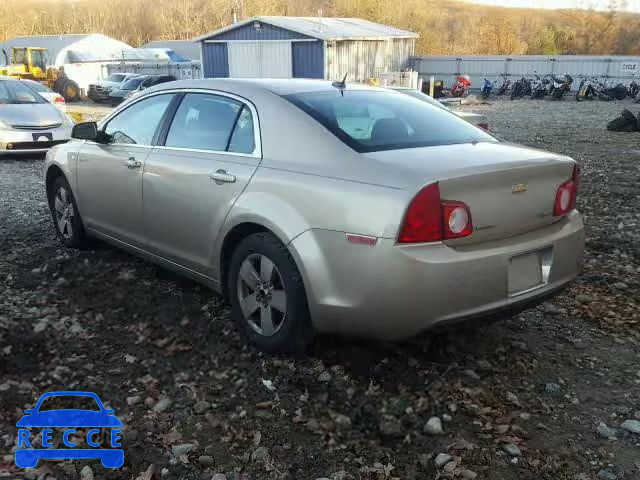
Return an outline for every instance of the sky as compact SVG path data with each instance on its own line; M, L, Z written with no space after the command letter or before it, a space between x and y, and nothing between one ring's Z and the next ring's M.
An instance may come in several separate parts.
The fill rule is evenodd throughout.
M584 8L607 9L612 2L608 0L466 0L474 3L495 5L507 7L545 8L551 9L566 8ZM640 13L640 0L619 0L615 3L622 4L626 4L625 10Z

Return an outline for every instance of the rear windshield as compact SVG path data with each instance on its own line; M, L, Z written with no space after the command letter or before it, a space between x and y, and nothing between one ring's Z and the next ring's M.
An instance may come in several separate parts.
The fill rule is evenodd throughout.
M46 103L45 99L32 89L18 81L0 81L0 104L31 104Z
M121 89L126 90L132 90L137 88L145 79L145 77L135 77L125 82L121 87Z
M411 96L391 91L338 91L333 92L309 92L283 96L311 116L347 145L361 153L378 151L464 143L497 141L494 137L447 111Z
M437 100L430 96L423 93L423 92L413 89L402 89L396 91L413 97L443 109L448 110L447 107Z
M107 81L116 82L122 82L126 76L125 74L111 74L107 79Z
M94 398L89 396L82 396L69 395L65 396L51 396L44 399L38 410L39 412L44 411L71 409L77 409L95 411L100 411L100 408Z

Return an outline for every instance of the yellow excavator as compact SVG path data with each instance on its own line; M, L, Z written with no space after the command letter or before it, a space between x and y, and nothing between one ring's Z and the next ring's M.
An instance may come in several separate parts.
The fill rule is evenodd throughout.
M18 79L30 79L42 83L55 92L63 96L66 102L76 101L80 99L80 90L78 84L74 81L67 77L63 67L47 67L46 62L48 55L48 51L46 48L34 47L13 47L11 53L10 59L4 49L3 51L7 65L0 66L0 76L6 76Z

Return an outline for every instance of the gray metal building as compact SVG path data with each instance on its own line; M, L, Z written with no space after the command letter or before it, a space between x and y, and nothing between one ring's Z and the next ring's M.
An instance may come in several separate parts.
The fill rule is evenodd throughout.
M579 84L578 79L582 77L594 77L605 80L610 83L628 83L634 79L640 79L640 56L612 56L566 55L551 56L535 55L522 55L520 56L424 56L412 58L411 65L423 79L428 79L432 74L437 79L444 80L446 85L451 85L455 79L456 75L467 74L471 77L473 88L480 88L485 77L493 81L500 75L505 75L514 80L524 76L530 76L536 73L541 76L552 74L569 74L575 79L572 88L577 89Z
M357 18L339 18L265 16L248 19L198 37L193 41L200 42L204 77L226 77L313 78L337 80L347 75L348 81L363 82L382 73L399 71L408 67L410 58L414 53L417 34Z

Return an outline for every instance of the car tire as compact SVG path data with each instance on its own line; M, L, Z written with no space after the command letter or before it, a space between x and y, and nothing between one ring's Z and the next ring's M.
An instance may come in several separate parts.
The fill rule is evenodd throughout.
M314 336L303 280L292 256L285 245L271 233L261 232L249 236L240 242L232 254L227 277L228 294L232 309L232 317L243 337L250 343L263 352L303 353L312 341ZM278 292L277 298L274 292Z
M49 205L55 229L60 241L67 247L80 249L86 247L88 243L86 232L76 204L75 198L69 184L64 176L58 176L54 181L49 191Z
M71 79L67 79L63 84L61 94L64 98L66 102L72 102L80 100L80 89L77 83Z

